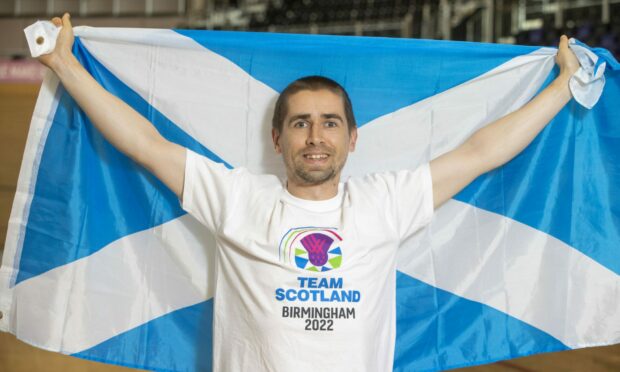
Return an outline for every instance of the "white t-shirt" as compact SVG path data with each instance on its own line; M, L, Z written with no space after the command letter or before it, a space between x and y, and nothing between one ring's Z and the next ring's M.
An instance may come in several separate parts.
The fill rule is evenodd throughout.
M395 259L400 242L428 223L433 215L432 184L428 163L415 170L370 175L340 183L337 197L322 201L308 201L291 196L277 177L268 175L253 175L243 168L231 170L187 149L182 207L214 233L216 241L216 261L213 336L213 355L214 371L322 371L391 371L393 364L395 333Z

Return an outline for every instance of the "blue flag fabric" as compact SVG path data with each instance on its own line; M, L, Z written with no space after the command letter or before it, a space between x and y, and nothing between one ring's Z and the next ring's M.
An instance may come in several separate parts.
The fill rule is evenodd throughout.
M571 101L525 151L503 167L482 176L438 210L430 226L402 244L397 260L397 334L394 370L442 370L538 353L620 342L620 109L620 66L605 50L594 50L607 65L605 92L591 111ZM253 171L283 175L281 161L270 150L270 116L278 93L292 80L306 75L324 75L341 83L349 91L360 130L358 149L344 170L351 177L375 171L412 168L456 147L475 130L521 107L555 77L554 49L546 48L440 41L199 31L76 28L75 55L100 84L151 121L163 136L231 168L245 166ZM42 348L103 362L163 371L206 371L211 369L211 325L213 306L213 237L182 209L174 194L153 176L113 148L92 125L54 76L48 75L43 85L33 118L9 226L0 276L0 329Z

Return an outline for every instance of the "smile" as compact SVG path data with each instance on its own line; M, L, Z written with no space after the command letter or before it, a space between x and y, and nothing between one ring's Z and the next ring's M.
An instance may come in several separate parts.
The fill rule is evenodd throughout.
M329 156L326 154L307 154L302 156L306 157L304 158L311 159L325 159Z

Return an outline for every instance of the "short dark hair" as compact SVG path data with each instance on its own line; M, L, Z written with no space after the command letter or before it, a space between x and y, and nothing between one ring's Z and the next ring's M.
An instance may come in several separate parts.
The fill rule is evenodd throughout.
M272 122L272 127L281 133L283 128L283 123L288 111L288 100L290 96L300 91L306 90L315 91L325 89L337 94L342 98L344 106L345 117L347 121L349 131L356 127L356 123L353 112L352 103L345 89L334 80L321 76L307 76L298 79L289 84L281 93L276 102Z

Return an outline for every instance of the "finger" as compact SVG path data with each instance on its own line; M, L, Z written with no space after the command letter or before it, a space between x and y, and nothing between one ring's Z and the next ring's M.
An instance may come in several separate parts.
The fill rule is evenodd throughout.
M55 17L51 20L54 25L58 27L62 26L62 21L59 17Z
M559 47L562 48L568 48L568 37L566 35L562 35L560 39L560 43Z
M65 13L63 16L62 21L63 25L69 27L67 28L71 28L72 27L70 19L70 15L69 13Z

